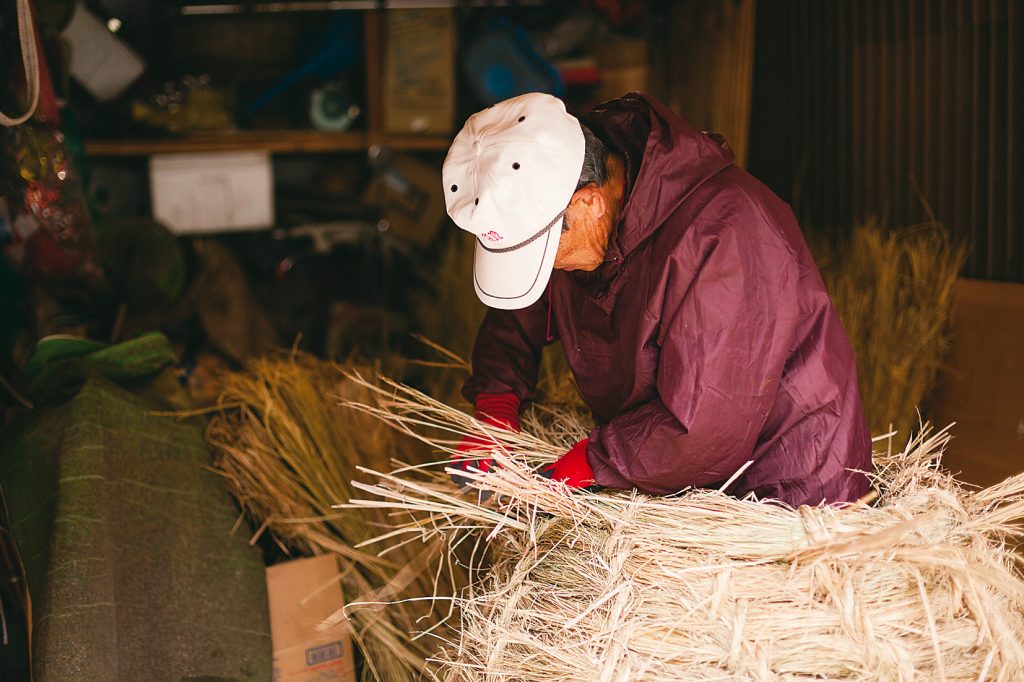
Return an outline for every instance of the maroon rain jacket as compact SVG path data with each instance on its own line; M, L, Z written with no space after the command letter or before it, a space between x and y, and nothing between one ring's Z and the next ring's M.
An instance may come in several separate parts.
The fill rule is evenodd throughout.
M634 93L598 106L581 120L626 161L625 198L603 265L592 273L554 270L546 294L531 307L514 311L489 309L475 343L472 374L463 391L472 402L477 393L515 393L524 403L533 397L542 346L559 337L581 393L599 425L590 434L588 457L599 485L669 495L690 486L719 487L749 461L753 462L726 492L775 499L794 505L855 501L869 489L865 472L871 468L870 438L859 396L853 352L789 206L737 165L723 139L697 131L656 100Z

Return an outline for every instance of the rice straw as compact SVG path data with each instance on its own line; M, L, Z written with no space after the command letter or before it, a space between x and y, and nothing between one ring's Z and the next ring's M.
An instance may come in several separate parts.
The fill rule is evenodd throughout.
M448 479L446 464L400 467L389 473L363 468L375 482L353 484L363 494L340 507L401 511L389 531L361 544L385 546L397 539L444 540L449 548L484 539L491 563L457 598L461 631L442 645L435 677L446 680L939 679L1019 679L1024 669L1024 591L1018 550L1024 506L1024 474L984 490L967 489L938 465L951 434L924 424L903 448L875 453L875 503L793 508L774 502L732 498L716 490L692 489L668 498L625 491L578 492L535 473L564 452L564 443L552 444L543 432L516 434L492 428L409 387L384 379L374 383L352 374L352 381L376 393L374 401L346 401L347 407L372 416L448 455L462 436L472 434L492 441L497 470L464 472L469 487L460 491ZM562 424L585 423L568 414Z

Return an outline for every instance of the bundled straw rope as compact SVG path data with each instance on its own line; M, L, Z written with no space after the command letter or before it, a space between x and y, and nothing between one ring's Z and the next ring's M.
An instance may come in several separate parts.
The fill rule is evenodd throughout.
M777 504L735 499L713 490L694 490L669 498L616 491L577 493L532 472L564 451L541 433L520 435L492 429L401 384L363 384L379 393L378 401L348 404L448 453L464 433L492 439L499 470L469 474L472 488L492 493L488 498L456 491L443 472L420 467L375 473L376 485L354 484L369 496L342 506L391 510L408 519L377 540L445 537L453 547L473 537L488 539L492 566L460 599L462 631L442 652L440 678L448 680L596 680L789 679L1010 680L1024 677L1024 588L1016 546L1022 531L1015 523L1024 516L1024 474L982 491L968 491L938 467L937 460L950 436L926 427L899 452L876 453L875 483L880 498L873 504L793 509Z

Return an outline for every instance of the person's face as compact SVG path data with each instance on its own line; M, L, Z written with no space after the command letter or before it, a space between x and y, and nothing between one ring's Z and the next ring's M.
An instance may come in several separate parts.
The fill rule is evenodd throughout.
M603 263L612 226L612 215L608 208L608 203L601 189L595 185L589 185L577 190L565 212L565 220L553 268L564 270L577 270L592 271Z

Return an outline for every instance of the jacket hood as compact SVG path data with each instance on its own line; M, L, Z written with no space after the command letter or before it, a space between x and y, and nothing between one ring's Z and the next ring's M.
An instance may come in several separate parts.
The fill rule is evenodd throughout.
M721 136L703 133L686 122L660 102L642 93L631 93L599 105L580 118L612 151L622 154L626 174L623 204L610 249L617 248L624 256L649 237L665 222L698 186L733 163L733 153ZM674 183L673 191L662 191L663 183Z

